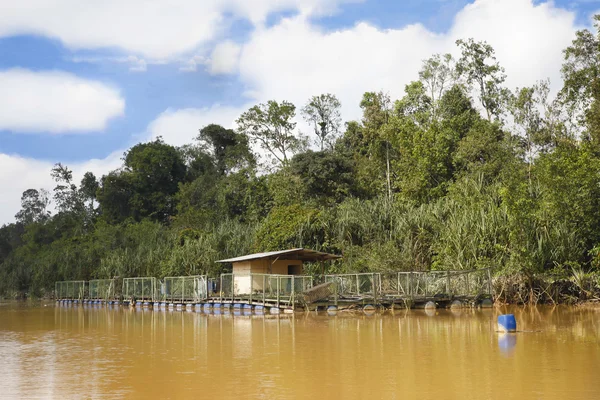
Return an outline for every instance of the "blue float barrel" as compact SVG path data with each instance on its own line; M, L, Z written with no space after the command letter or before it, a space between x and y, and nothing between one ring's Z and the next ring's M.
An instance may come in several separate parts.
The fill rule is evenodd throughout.
M498 330L504 332L515 332L516 330L516 320L514 315L512 314L506 314L504 315L499 315L497 320L498 324Z

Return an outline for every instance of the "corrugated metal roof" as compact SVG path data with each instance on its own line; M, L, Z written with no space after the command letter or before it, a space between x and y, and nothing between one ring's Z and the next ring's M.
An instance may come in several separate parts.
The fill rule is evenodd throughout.
M284 255L289 256L305 261L321 261L341 258L341 256L302 248L295 248L297 249L292 249L277 251L258 253L246 255L229 259L219 260L216 262L223 263L230 263L265 258L276 258Z

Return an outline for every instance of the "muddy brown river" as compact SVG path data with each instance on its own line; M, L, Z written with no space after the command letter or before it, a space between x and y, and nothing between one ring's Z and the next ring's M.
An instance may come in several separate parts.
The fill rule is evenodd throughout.
M497 308L486 310L438 311L429 315L422 310L389 312L373 315L339 313L335 316L315 312L277 316L218 314L200 312L135 310L119 308L0 303L0 399L119 399L204 399L600 399L600 309L559 307ZM501 336L496 331L496 316L507 311L516 314L519 333Z

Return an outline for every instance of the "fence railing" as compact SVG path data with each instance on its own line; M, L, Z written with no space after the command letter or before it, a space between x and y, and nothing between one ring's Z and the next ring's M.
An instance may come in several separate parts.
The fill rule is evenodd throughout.
M196 276L165 277L162 283L160 297L166 301L186 303L189 302L199 302L208 298L208 292L207 277L203 275Z
M265 274L221 274L218 279L208 278L204 275L192 276L166 277L162 282L153 277L124 278L121 286L113 279L85 281L63 281L55 283L55 295L57 299L81 300L85 298L105 300L119 299L149 302L163 301L178 302L201 302L208 299L234 302L238 300L256 304L283 305L293 307L298 303L306 302L307 297L299 295L314 287L312 276ZM492 295L492 280L490 268L465 271L392 272L386 273L367 273L324 275L324 282L332 285L326 289L332 292L335 300L342 299L357 300L368 299L376 303L392 298L414 299L446 294L450 297Z
M59 300L84 300L86 293L86 281L60 281L55 283L55 298Z
M278 306L285 305L293 307L295 305L298 294L313 287L313 279L311 276L289 275L265 274L230 274L221 274L219 284L220 290L218 298L223 301L228 301L245 300L251 303L274 303Z
M491 274L491 269L477 269L479 270L456 271L401 272L387 273L381 273L381 295L412 298L417 297L427 297L442 294L453 296L467 296L488 295L492 295Z
M334 284L334 290L336 298L358 299L359 298L370 298L377 302L381 292L381 277L379 273L358 273L354 274L348 274L326 275L324 278L325 282L330 282Z
M92 300L112 300L120 298L120 288L117 287L117 279L99 279L97 280L89 280L89 291L88 298Z
M124 300L131 301L147 301L152 302L160 300L159 291L159 281L153 277L138 277L136 278L123 278L122 291Z

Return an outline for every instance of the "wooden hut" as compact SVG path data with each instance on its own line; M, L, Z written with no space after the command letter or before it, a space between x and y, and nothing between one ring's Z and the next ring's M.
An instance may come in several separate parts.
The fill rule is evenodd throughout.
M227 259L216 261L220 263L231 263L233 276L233 290L236 295L241 294L247 294L255 292L260 292L265 290L265 279L263 275L296 276L303 275L303 267L305 262L322 262L341 258L341 256L302 248L295 248L286 250L258 253ZM287 279L283 276L281 279Z
M320 262L342 258L341 256L302 248L295 248L286 250L258 253L246 255L229 259L219 260L218 263L232 263L232 273L241 275L254 273L261 274L302 275L304 262Z

